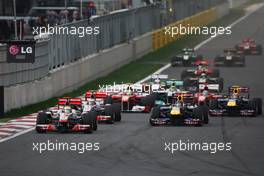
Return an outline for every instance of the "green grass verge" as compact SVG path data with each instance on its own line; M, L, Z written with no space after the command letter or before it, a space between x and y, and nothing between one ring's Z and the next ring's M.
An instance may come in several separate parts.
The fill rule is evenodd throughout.
M72 92L68 93L62 96L68 96L75 97L85 93L88 90L97 89L99 85L103 85L115 83L130 82L135 82L147 76L163 66L169 62L171 56L180 51L184 46L193 47L198 44L202 41L209 37L208 36L196 35L197 36L191 35L193 36L186 36L160 49L150 53L146 55L141 58L123 66L122 67L106 76L100 78L90 82L76 90ZM55 105L58 99L55 97L39 103L23 107L24 108L16 109L12 110L6 113L3 118L0 119L0 122L5 122L11 119L39 111L39 110L47 108ZM225 26L231 23L240 17L244 14L244 10L240 9L233 9L227 16L209 25L212 26Z

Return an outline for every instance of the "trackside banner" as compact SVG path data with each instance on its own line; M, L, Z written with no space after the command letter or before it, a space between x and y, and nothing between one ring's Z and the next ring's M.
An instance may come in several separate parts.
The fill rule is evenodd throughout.
M7 45L7 63L34 63L35 61L35 41L31 40L15 40L11 41L5 41L4 43L8 44Z

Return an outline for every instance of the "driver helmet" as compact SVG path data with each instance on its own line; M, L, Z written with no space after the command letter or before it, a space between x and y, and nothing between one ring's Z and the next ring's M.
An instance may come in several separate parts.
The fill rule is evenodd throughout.
M160 79L156 79L155 78L154 83L159 84L160 84Z
M65 106L63 110L65 114L69 114L72 113L72 110L70 106L66 106L66 108Z
M90 102L89 100L87 104L90 105L95 105L95 100L90 100Z
M172 85L171 84L170 90L172 91L176 90L176 86Z
M202 64L199 64L198 67L199 71L200 70L203 68Z
M209 93L208 88L207 86L206 86L203 91L202 93L204 96L208 96Z
M237 93L233 93L232 95L231 93L231 98L235 99L238 98L238 94Z
M206 78L206 74L204 73L202 73L201 76L201 78Z
M176 108L177 107L181 107L181 102L177 101L175 103Z

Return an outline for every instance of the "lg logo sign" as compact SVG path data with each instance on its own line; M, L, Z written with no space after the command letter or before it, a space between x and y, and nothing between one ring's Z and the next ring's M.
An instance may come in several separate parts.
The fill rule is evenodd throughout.
M35 61L35 41L21 40L17 41L7 41L6 43L8 44L7 51L7 62L10 63L34 63Z
M14 56L18 54L20 50L19 51L19 47L15 45L11 45L9 48L9 53Z
M19 54L19 52L22 54L32 54L33 50L33 48L31 47L25 47L21 46L19 49L19 47L15 45L11 45L9 49L10 54L14 56L18 54Z
M32 54L32 49L33 51L32 47L25 47L27 48L21 47L21 53L24 54Z

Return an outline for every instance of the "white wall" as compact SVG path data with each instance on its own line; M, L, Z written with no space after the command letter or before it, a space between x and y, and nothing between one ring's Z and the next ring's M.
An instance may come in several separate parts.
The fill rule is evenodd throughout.
M218 19L224 17L224 16L229 14L230 9L229 8L229 4L227 3L223 3L225 4L222 4L216 7L216 8Z
M235 8L247 2L248 1L250 0L228 0L229 2L230 8Z

